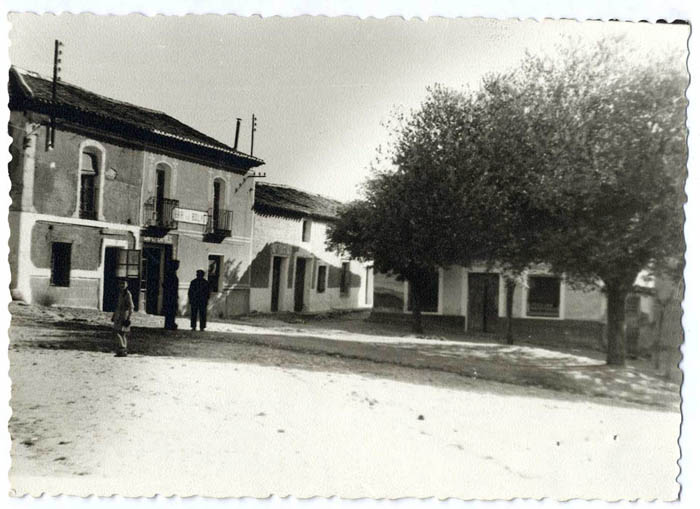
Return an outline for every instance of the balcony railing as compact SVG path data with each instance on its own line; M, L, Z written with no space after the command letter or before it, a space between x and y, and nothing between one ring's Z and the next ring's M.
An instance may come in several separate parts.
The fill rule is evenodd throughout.
M173 215L174 209L179 206L179 200L169 199L165 198L159 199L152 197L144 203L144 225L148 227L166 229L175 229L178 225Z
M206 233L220 237L227 237L231 236L232 230L233 211L222 209L209 209L208 214L208 221L206 227Z

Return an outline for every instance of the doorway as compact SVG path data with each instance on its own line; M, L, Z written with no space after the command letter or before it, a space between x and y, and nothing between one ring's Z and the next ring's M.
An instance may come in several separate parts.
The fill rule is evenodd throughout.
M498 320L499 278L499 274L479 273L468 273L468 320L467 324L469 332L476 332L487 333L496 331Z
M118 285L117 273L118 255L120 248L116 247L106 247L104 257L103 293L102 310L108 312L113 312L116 308L119 290Z
M277 257L273 257L272 275L271 298L271 311L275 312L279 311L280 283L281 275L282 257Z
M165 189L165 170L159 167L156 171L156 217L158 225L164 225L164 211Z
M170 263L172 256L172 246L168 245L151 245L145 244L143 248L142 276L145 289L145 309L147 314L162 314L162 284L164 276L164 269Z
M304 309L304 304L305 279L306 273L306 259L300 257L296 259L295 277L294 298L294 312L300 312Z

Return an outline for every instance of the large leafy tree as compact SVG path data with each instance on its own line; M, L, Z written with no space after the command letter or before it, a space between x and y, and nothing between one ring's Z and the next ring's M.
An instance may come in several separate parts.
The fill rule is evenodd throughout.
M524 219L535 211L542 212L548 223L538 237L537 258L547 261L555 272L564 273L572 283L599 285L607 296L607 362L614 365L625 364L624 302L641 270L657 270L684 250L682 232L686 151L685 111L686 103L684 93L688 80L680 56L635 58L624 40L606 40L593 47L569 46L551 57L528 57L516 71L487 80L485 93L503 105L502 115L518 128L499 156L502 161L517 161L526 179L521 184L526 203ZM490 143L504 141L502 131Z
M518 281L524 282L525 270L546 260L543 239L552 220L549 211L534 200L533 183L537 181L538 162L532 140L528 139L516 119L525 112L519 102L520 90L502 76L489 76L483 82L482 86L471 98L472 107L470 115L476 127L470 134L468 165L463 165L461 171L464 181L470 182L469 188L461 190L467 193L472 206L463 226L460 247L473 249L476 241L479 260L489 268L497 268L505 279L506 297L506 341L513 344L512 319L514 290ZM468 265L471 260L457 258L458 262Z
M415 332L422 332L421 314L423 295L428 279L438 266L445 266L475 254L475 250L464 251L464 228L476 229L469 221L471 205L467 191L468 183L460 169L468 162L470 151L466 149L473 127L473 116L468 115L473 106L464 94L438 86L429 89L427 97L419 109L406 114L396 114L389 124L391 142L385 157L375 166L372 177L365 182L363 199L347 205L329 232L329 245L345 251L356 258L373 260L376 269L410 282Z
M549 57L527 57L516 71L488 77L476 93L467 95L439 87L433 88L419 110L396 118L389 154L392 169L378 172L367 182L364 200L350 204L331 233L330 244L347 249L355 257L374 259L379 270L393 273L413 284L415 327L420 330L420 290L425 277L435 266L457 263L467 266L477 261L499 266L506 277L508 312L510 318L515 281L533 263L546 262L555 273L565 273L569 284L599 286L608 296L608 364L624 364L624 301L640 271L657 268L683 251L682 212L685 159L685 89L688 80L677 58L632 60L623 40L607 40L591 48L572 45Z

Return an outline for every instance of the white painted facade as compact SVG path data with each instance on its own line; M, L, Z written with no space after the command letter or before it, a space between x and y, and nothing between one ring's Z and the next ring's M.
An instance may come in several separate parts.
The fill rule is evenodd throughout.
M250 299L251 311L270 312L272 299L273 264L275 256L281 258L279 298L278 311L293 311L295 307L295 289L297 284L296 259L303 258L307 261L303 284L303 312L318 312L342 309L368 309L372 308L373 290L373 277L371 263L363 263L341 256L326 249L326 221L310 218L302 219L254 213L253 255L255 269L251 286ZM349 271L353 281L347 292L343 292L335 283L344 263L349 263ZM319 291L318 279L319 275L319 267L326 267L326 286L324 291ZM310 221L310 237L308 241L303 240L303 220Z
M517 283L514 293L513 317L530 320L580 320L604 322L606 314L606 299L603 293L596 289L588 290L574 289L567 285L565 278L560 279L558 316L533 316L527 312L529 288L527 282L529 276L546 276L550 275L545 269L533 269L526 272L523 279ZM446 269L438 268L439 279L437 301L437 311L423 313L429 315L460 316L464 317L464 329L468 329L469 289L469 274L483 274L488 272L485 266L464 267L452 266ZM397 284L401 286L403 297L403 307L399 311L409 314L409 296L408 283L392 281L384 275L376 274L375 287L379 292L381 287L397 289ZM507 317L506 306L506 289L504 276L496 271L490 271L498 276L498 297L497 302L498 318Z

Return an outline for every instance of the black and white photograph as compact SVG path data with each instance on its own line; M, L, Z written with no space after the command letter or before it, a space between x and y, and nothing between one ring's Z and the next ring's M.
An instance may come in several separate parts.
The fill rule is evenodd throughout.
M8 312L10 495L268 497L412 498L673 501L681 499L683 341L698 342L683 329L687 236L689 20L448 17L254 16L206 14L166 16L14 12L8 14L7 118Z

